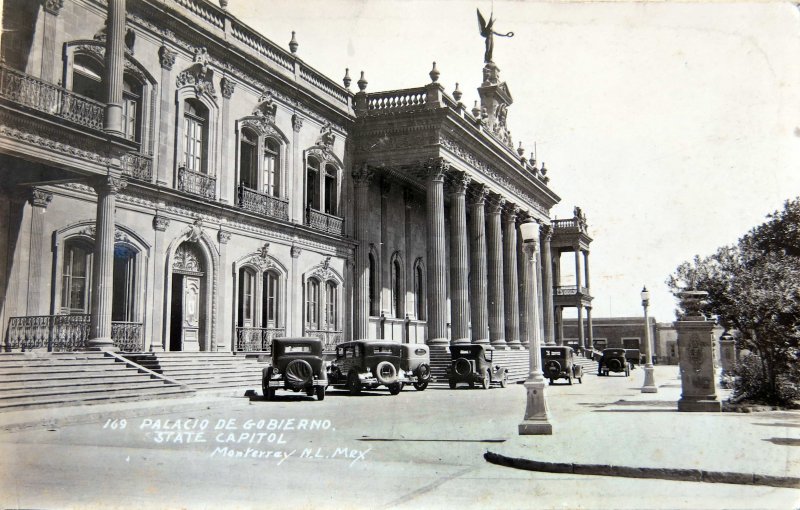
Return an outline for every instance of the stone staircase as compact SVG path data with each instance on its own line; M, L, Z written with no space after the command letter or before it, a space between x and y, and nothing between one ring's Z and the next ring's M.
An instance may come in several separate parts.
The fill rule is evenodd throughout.
M508 383L514 383L526 380L529 373L529 351L526 349L503 349L505 350L496 349L493 355L493 364L499 365L506 368L508 372Z
M574 363L581 366L584 374L597 374L598 367L598 363L595 361L576 354L574 358Z
M430 353L432 378L431 383L447 383L446 369L451 363L451 356L448 347L442 346L430 346Z
M125 401L186 397L193 395L193 391L175 382L159 376L115 354L98 352L52 353L28 352L0 353L0 412L36 408L107 403Z
M153 353L128 354L126 357L145 367L198 391L233 392L243 392L249 389L261 391L261 371L267 364L259 362L256 356L219 352L160 352Z

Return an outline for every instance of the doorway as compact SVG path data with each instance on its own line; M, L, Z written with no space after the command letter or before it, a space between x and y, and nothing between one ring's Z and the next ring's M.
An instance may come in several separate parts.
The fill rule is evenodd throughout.
M169 351L179 351L194 352L207 350L204 325L206 312L205 285L205 274L199 253L194 244L184 243L178 247L175 256L171 281L170 332Z

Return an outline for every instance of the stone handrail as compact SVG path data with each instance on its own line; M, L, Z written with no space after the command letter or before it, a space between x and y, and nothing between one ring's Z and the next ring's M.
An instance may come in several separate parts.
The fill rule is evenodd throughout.
M224 27L224 18L208 8L208 2L197 0L173 0L178 4L184 7L196 15L218 28L223 29Z
M554 295L559 296L570 296L580 294L589 295L589 288L582 286L579 288L576 286L557 286L555 288Z
M322 90L343 104L348 104L348 95L329 79L307 66L300 64L300 75L304 80Z
M416 108L426 104L427 93L424 87L417 88L382 92L367 95L367 107L369 111L401 111Z
M99 131L103 131L104 113L105 105L34 77L0 64L0 97L29 108L65 119L79 125Z

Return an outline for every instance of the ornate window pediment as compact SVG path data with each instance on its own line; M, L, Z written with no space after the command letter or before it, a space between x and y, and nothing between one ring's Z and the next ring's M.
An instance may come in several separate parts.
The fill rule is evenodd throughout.
M195 50L194 62L190 67L178 74L176 81L178 87L192 86L197 96L208 94L216 99L216 91L213 83L214 71L208 66L208 55L205 47L201 47Z

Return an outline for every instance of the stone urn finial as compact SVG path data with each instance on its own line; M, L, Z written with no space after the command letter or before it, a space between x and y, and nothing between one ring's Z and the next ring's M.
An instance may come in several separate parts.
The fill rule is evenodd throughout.
M462 92L459 87L458 81L455 85L455 89L452 94L454 99L458 102L460 102L462 96Z
M295 35L295 31L292 31L292 34L291 39L289 43L289 47L292 54L296 54L299 44L296 39Z
M679 306L682 312L678 320L707 320L702 311L703 306L705 305L708 292L689 289L676 293L679 300Z
M429 73L431 80L434 83L438 81L440 74L436 66L436 62L434 61L432 66L432 70Z
M349 89L352 80L349 74L349 68L346 68L345 76L343 78L343 83L345 87L345 88Z
M228 0L219 0L220 7L223 9L226 9L228 5Z
M547 173L547 169L545 165L545 163L543 160L542 164L541 171L540 169L542 175L545 176Z
M478 101L476 100L475 99L474 106L471 111L474 117L479 119L481 111L478 105Z
M358 87L361 92L363 92L367 89L368 82L365 78L365 74L364 71L361 71L360 77L358 81L357 82Z
M520 140L519 145L517 151L520 157L524 157L525 149L524 149L521 141Z

